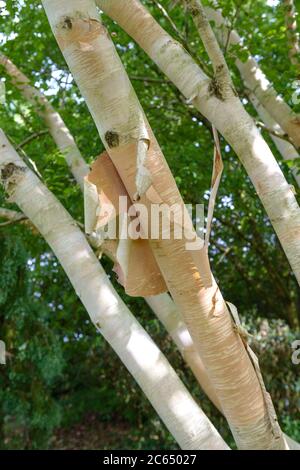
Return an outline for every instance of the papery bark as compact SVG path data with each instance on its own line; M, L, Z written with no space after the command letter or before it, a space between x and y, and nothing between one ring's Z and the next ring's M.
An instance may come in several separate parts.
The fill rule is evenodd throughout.
M104 231L111 224L117 233L110 235L115 235L116 239L114 244L110 253L115 263L114 270L117 274L119 283L124 287L126 293L131 296L152 296L167 291L166 285L149 245L149 241L140 237L133 239L129 237L128 230L131 219L125 211L132 208L132 202L107 152L104 152L93 164L90 172L85 180L88 185L92 185L96 192L96 207L89 203L85 196L85 214L89 213L90 205L94 211L95 218L93 223L88 223L95 237L99 239L99 248L106 244L106 248L112 242L101 238L109 235L101 235ZM125 207L120 207L120 196L123 202L126 202ZM122 228L123 234L119 233ZM138 220L137 215L134 219Z
M270 150L250 116L244 109L239 99L235 96L228 97L224 93L222 80L218 74L211 81L180 44L176 41L165 31L160 26L138 0L97 0L97 4L129 34L133 37L190 102L217 128L236 152L250 177L270 219L298 281L300 284L300 209L292 190ZM295 124L296 128L295 136L299 136L299 124Z
M129 311L112 286L106 274L81 231L68 213L53 195L24 163L11 146L0 129L0 180L9 196L11 201L15 202L26 216L30 219L48 243L61 264L96 328L110 344L139 385L171 433L183 449L228 449L228 447L202 411L196 404L163 355L145 331Z
M50 24L72 73L86 101L104 144L132 200L138 195L140 202L149 208L155 202L182 207L183 203L171 173L146 119L120 60L106 30L101 23L92 0L76 0L72 2L57 0L44 0L43 2ZM151 241L152 249L174 300L184 316L186 323L203 360L239 447L244 448L286 448L282 434L274 436L274 425L271 421L257 376L241 339L234 329L232 320L218 287L213 279L211 287L205 286L195 263L196 256L186 249L186 240L164 240L161 233L158 241ZM177 74L178 79L188 87L190 98L195 89L195 83L189 84L190 76L181 62L169 62L170 66ZM144 189L139 192L137 181L141 161L148 172ZM122 11L126 11L131 2L117 3ZM139 34L149 36L149 30L142 27ZM191 61L190 72L198 70L197 66ZM162 49L168 49L168 44L159 43ZM217 98L213 98L214 106L218 103ZM136 12L129 8L131 16ZM205 79L206 89L210 86Z
M173 340L187 365L189 366L202 389L215 406L221 411L221 405L217 396L206 369L184 321L175 304L167 293L154 296L146 297L146 302L164 326L166 330Z

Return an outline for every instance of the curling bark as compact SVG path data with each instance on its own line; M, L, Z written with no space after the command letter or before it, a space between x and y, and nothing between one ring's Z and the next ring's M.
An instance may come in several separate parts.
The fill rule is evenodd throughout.
M202 411L196 404L163 355L121 300L111 284L105 272L87 242L84 235L69 214L33 172L29 170L11 146L1 130L0 132L0 180L9 196L11 201L15 202L41 233L59 260L76 292L86 309L93 323L112 347L140 386L163 421L180 446L184 449L227 449L227 446Z
M21 93L24 97L33 107L36 112L44 121L58 148L65 157L68 164L78 184L83 190L83 179L89 173L89 168L82 156L78 148L74 139L59 113L55 110L41 91L30 85L30 81L15 65L11 60L0 53L0 63L5 69L7 73L11 78L14 85Z
M192 340L186 326L183 323L182 317L179 314L174 303L168 294L164 294L145 298L145 299L153 312L163 324L174 341L187 364L191 368L201 387L217 407L218 400L206 373L204 373L204 367L200 358L192 342ZM29 219L24 214L5 208L0 208L0 218L6 219L7 222L0 223L0 226L9 224ZM116 262L115 254L111 249L107 249L105 243L103 246L103 253L114 262ZM76 180L76 167L71 165L70 170ZM71 135L70 129L65 128L67 133ZM185 338L185 342L180 340ZM80 186L82 187L83 182Z
M150 209L152 202L164 203L170 206L176 203L183 207L183 202L164 158L146 119L125 71L106 30L99 20L98 13L92 0L76 0L72 2L59 0L44 0L43 4L53 31L71 71L86 101L104 144L132 200L139 196L140 202ZM287 448L282 434L269 414L260 383L241 339L233 327L233 322L219 289L213 279L210 287L205 287L204 281L195 265L195 258L186 248L186 240L164 240L161 233L158 241L150 241L154 254L176 304L182 313L207 370L239 447L244 448ZM189 77L183 78L181 67L175 64L183 81L188 85ZM128 2L121 2L119 8L127 10Z
M211 81L180 44L164 31L142 4L137 0L96 0L99 7L122 27L128 34L132 36L189 101L218 129L235 151L243 164L263 204L298 281L300 284L300 209L290 186L285 179L279 166L252 119L243 107L239 99L234 95L227 95L228 88L220 79L223 73L222 68ZM299 138L299 124L295 135Z

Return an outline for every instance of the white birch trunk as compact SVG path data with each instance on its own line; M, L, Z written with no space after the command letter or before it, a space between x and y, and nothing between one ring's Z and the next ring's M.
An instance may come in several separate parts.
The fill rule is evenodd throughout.
M182 205L182 200L159 147L146 120L120 60L106 31L99 21L93 0L73 0L72 2L59 0L44 0L44 5L50 24L72 73L87 103L99 131L100 136L120 175L132 200L134 200L137 190L137 181L136 174L140 168L136 161L146 163L146 169L150 170L150 179L157 196L169 206L177 202ZM275 436L273 423L268 413L261 386L240 337L234 330L232 320L221 294L214 281L211 287L206 288L195 266L191 252L186 250L185 240L160 240L152 243L153 251L173 297L184 317L190 332L203 360L239 447L244 448L261 448L270 449L287 448L281 432ZM170 64L193 93L189 83L189 76L185 77L181 74L181 63ZM151 202L142 191L141 200L149 209ZM150 148L147 153L141 150L149 139ZM117 3L126 10L130 3ZM192 70L198 70L197 66L192 62ZM141 34L148 34L147 30L141 30ZM134 16L134 10L129 13Z
M289 136L294 143L296 147L300 147L300 116L294 113L293 111L277 92L264 74L255 58L250 55L245 63L238 59L235 62L246 85L256 96L261 103L272 117ZM230 30L227 26L226 21L220 12L210 8L206 8L206 13L210 21L214 21L216 26L216 33L221 44L228 44L228 47L242 43L241 38L235 30L231 31L230 36L228 41L228 35Z
M276 121L275 121L261 104L256 97L251 91L248 96L250 100L266 127L272 131L279 134L283 134L283 130ZM300 157L294 146L289 142L274 135L270 134L270 136L284 160L299 160ZM292 172L295 180L300 188L300 168L292 167Z
M85 237L69 214L33 172L29 170L11 146L1 130L0 133L0 169L1 181L9 195L11 201L15 202L36 227L48 243L61 264L81 301L84 305L93 323L112 347L135 379L181 448L186 449L227 449L228 447L202 411L194 401L164 356L127 308L114 289L101 265L88 244Z
M83 183L84 177L89 173L89 168L82 156L73 137L60 115L52 106L42 92L30 85L30 81L13 63L10 59L0 53L0 64L3 65L8 75L10 76L15 87L18 88L24 97L33 107L36 112L44 121L58 148L65 157L73 175L80 186L83 190Z
M222 51L210 24L201 0L183 0L183 2L188 8L194 20L194 22L208 54L212 62L215 74L218 73L218 69L223 69L223 81L227 85L229 96L233 91L233 85L228 67ZM283 134L284 132L279 125L266 110L257 98L254 92L250 91L248 93L251 102L267 127L275 133ZM299 155L292 144L271 134L271 137L280 153L282 154L283 158L287 160L299 158ZM296 168L292 169L296 182L300 183L300 177ZM225 46L228 42L228 34L225 44L224 43L225 38L222 36L222 45Z
M97 0L97 5L131 35L167 76L204 116L212 122L236 152L245 168L263 204L298 281L300 284L300 209L290 186L285 179L279 166L252 119L244 109L239 99L234 96L227 98L223 93L222 85L217 74L211 82L208 78L180 44L176 41L165 31L160 26L138 0ZM296 135L300 136L298 123Z

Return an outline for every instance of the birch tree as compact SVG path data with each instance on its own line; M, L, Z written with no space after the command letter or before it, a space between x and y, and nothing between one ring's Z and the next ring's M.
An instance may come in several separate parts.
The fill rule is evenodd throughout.
M161 294L156 296L152 296L145 299L153 312L162 323L174 341L187 364L192 370L201 387L216 406L220 408L219 404L212 385L208 377L200 357L194 345L186 326L183 321L181 316L177 310L175 305L168 294ZM8 220L0 225L3 226L26 220L28 220L24 214L8 209L0 208L0 217ZM107 243L102 246L102 252L114 262L116 262L116 247L110 248ZM62 132L75 141L70 131L65 125ZM69 165L70 170L76 181L76 165ZM57 111L52 108L54 113L60 117L57 119L58 127L62 120ZM83 178L85 174L81 174L82 180L78 180L82 189L84 185ZM52 135L56 136L56 132L52 132ZM17 70L16 65L12 70Z
M156 197L170 205L176 201L182 204L171 176L158 146L140 107L123 68L104 27L99 22L94 4L92 1L74 3L46 1L44 6L54 33L72 73L88 105L104 144L117 169L132 200L136 200L138 194L140 201L149 207L150 202L145 189L139 185L140 168L144 163L150 175L145 172L155 190ZM276 425L271 416L260 383L239 335L234 332L232 321L220 292L214 282L211 287L205 287L200 277L192 274L194 260L184 246L184 241L159 240L150 244L172 295L185 319L209 373L239 447L244 448L284 448L285 444L281 432L273 434ZM253 390L253 408L250 416L243 405L247 390L248 402L250 389ZM145 155L138 144L154 148L154 153ZM232 386L239 376L239 391L237 395ZM230 354L224 358L225 345L230 345ZM227 375L224 384L224 370L220 371L220 362L226 369ZM215 338L214 346L211 343L211 337ZM254 437L252 425L257 430ZM213 306L214 315L210 315ZM238 410L237 401L241 404ZM153 160L155 155L155 167Z
M60 262L96 328L110 344L138 383L162 419L181 447L185 449L227 449L226 445L216 430L193 400L163 355L126 307L115 291L81 231L68 213L42 183L36 175L25 165L1 131L0 136L0 159L1 181L11 201L16 202L24 214L29 218L49 244ZM141 357L141 349L148 354ZM156 393L159 386L160 394Z
M198 240L188 217L184 221L189 237L181 244L174 240L176 210L171 217L171 240L163 240L163 229L151 244L142 242L152 262L145 261L146 251L137 250L137 265L127 255L135 244L133 240L102 240L100 210L103 194L114 201L121 191L133 209L144 203L183 208L183 201L157 142L120 61L92 1L74 2L47 2L49 11L54 4L53 29L79 87L71 79L52 37L42 8L36 9L26 0L24 4L0 6L5 18L0 39L3 54L29 70L31 65L41 90L49 89L48 104L57 115L59 132L76 143L65 123L70 124L85 155L100 155L89 170L88 166L76 177L76 164L68 167L82 188L85 175L85 190L97 191L98 204L85 197L86 237L82 233L82 196L68 175L63 159L69 153L55 137L55 123L48 125L44 106L35 99L31 103L21 85L17 93L18 80L9 78L5 97L5 85L0 81L0 126L5 128L10 140L38 175L39 190L42 178L35 164L24 152L25 146L36 162L48 185L71 211L78 231L93 248L108 273L111 269L110 257L116 274L108 275L122 297L160 344L180 374L188 372L172 344L141 300L127 297L152 290L151 273L164 276L170 292L145 298L148 305L162 323L203 390L228 421L239 448L299 448L298 444L281 432L255 356L249 346L252 341L241 323L235 305L225 302L211 274L207 248L211 231L210 260L214 265L227 299L233 299L249 329L259 342L257 351L263 351L262 364L285 431L298 439L293 414L297 408L295 376L289 344L296 335L298 320L296 283L259 202L252 197L250 183L229 145L221 139L226 162L213 227L211 204L216 195L216 168L220 163L220 148L216 146L206 238L204 243ZM10 427L26 422L22 445L27 448L39 445L34 430L45 429L42 446L51 438L51 446L61 445L55 437L60 418L53 416L52 404L61 408L61 391L64 395L62 404L67 410L75 399L78 423L82 412L100 410L100 423L117 412L114 434L118 439L118 419L143 420L143 443L154 448L167 442L164 428L152 424L153 414L114 356L110 356L100 334L93 337L88 320L81 325L83 311L64 275L28 217L6 204L0 187L0 284L1 336L7 343L8 365L1 380L3 391L0 412L6 422L0 433L5 444L11 438ZM131 41L125 48L126 35L108 18L109 31L147 112L185 199L195 204L201 195L208 199L212 137L217 141L209 120L169 81L161 77L159 71ZM230 75L240 84L236 70L229 71L206 20L202 21L201 1L188 0L190 12L177 6L172 21L164 4L155 1L150 11L157 12L194 59L183 64L180 77L187 82L197 74L184 75L192 63L207 73L203 81L221 82L230 100L234 89ZM268 38L261 46L261 57L265 59L271 46L274 64L283 74L281 79L293 80L293 69L282 52L286 46L283 33L270 47L271 36L283 21L282 8L265 6L261 1L256 11L267 12L262 27ZM252 121L272 138L278 150L289 163L299 155L287 134L268 112L252 91L244 90L262 122ZM171 411L175 429L185 427L176 437L182 448L193 439L203 448L211 448L215 445L189 437L190 424ZM35 415L43 404L35 395L26 375L25 358L30 362L35 388L40 391L47 406L39 423L28 412L28 402ZM138 2L129 0L133 14L125 23L139 25L147 33ZM214 68L213 78L205 56L196 58L195 43L202 50L196 29L200 34ZM142 380L145 373L141 359L149 348L144 338L135 349ZM264 68L282 95L288 96L270 64L265 63ZM91 112L107 152L99 151L99 139L80 93L81 91ZM166 36L158 34L154 24L152 30L159 49ZM137 438L130 439L130 429L125 444L134 447L142 445ZM16 176L11 167L4 166L4 179ZM186 250L191 235L197 242L197 250ZM147 224L140 213L137 227L146 232ZM76 390L79 384L83 398L77 410ZM182 55L182 51L175 57L168 53L168 63L175 63ZM54 149L50 138L40 138L50 132L60 152ZM69 365L76 358L79 368L76 374ZM197 395L197 386L192 379L189 383L190 390ZM258 23L256 44L262 39L262 31ZM24 388L15 408L21 380ZM76 446L86 446L83 434ZM61 105L64 111L64 127L59 114ZM40 130L41 117L49 131ZM230 438L221 418L225 440ZM18 368L18 382L10 374ZM282 170L289 176L287 165L281 162ZM165 50L177 46L166 41ZM96 389L101 405L92 397ZM207 402L209 416L216 414ZM16 183L10 180L7 188L12 190ZM250 416L249 403L254 406L254 415ZM217 72L218 63L223 64L222 73ZM79 287L87 289L86 278ZM200 172L198 154L203 157ZM243 34L251 29L251 19ZM118 277L125 290L117 286ZM270 288L277 297L267 295ZM98 421L92 435L97 436ZM293 176L298 176L296 161ZM31 26L34 22L34 32L31 40ZM116 294L110 283L109 292ZM26 312L26 325L21 322ZM197 26L191 29L192 18ZM58 220L63 213L57 209Z

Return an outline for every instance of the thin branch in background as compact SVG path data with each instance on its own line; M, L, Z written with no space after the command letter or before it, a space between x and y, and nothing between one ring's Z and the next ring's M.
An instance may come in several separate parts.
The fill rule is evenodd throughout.
M171 18L166 10L161 4L158 0L152 0L152 1L162 13L173 29L181 40L185 41L185 39L183 35Z
M8 219L4 222L0 223L0 227L3 227L24 221L29 221L31 226L33 226L26 215L21 212L19 212L9 209L0 207L0 218L4 219ZM76 220L74 220L79 228L84 232L84 224Z
M202 1L198 0L181 0L183 5L187 6L188 10L192 17L195 25L212 65L214 72L214 76L211 85L214 89L214 93L222 100L224 100L228 97L231 97L236 94L229 69L226 60L214 33L211 26L203 6Z
M267 127L264 123L258 120L256 120L255 123L258 127L272 135L273 135L276 137L286 141L293 145L293 143L290 139L288 135L289 134L283 134Z
M142 76L134 76L132 75L128 78L130 78L130 80L140 81L152 83L162 83L162 84L166 83L167 84L171 82L166 78L158 78Z
M224 47L223 54L224 52L224 57L226 56L228 49L230 38L232 31L233 31L239 15L242 4L240 2L236 7L235 13L230 22L230 27L229 25L226 41Z
M8 219L4 222L0 223L0 227L4 227L10 225L21 222L22 221L27 220L26 216L20 212L14 211L9 209L1 208L0 209L0 218Z
M16 146L16 150L18 151L19 150L25 146L30 143L34 140L46 134L48 134L49 131L47 130L41 130L43 131L36 132L26 138L26 139Z

